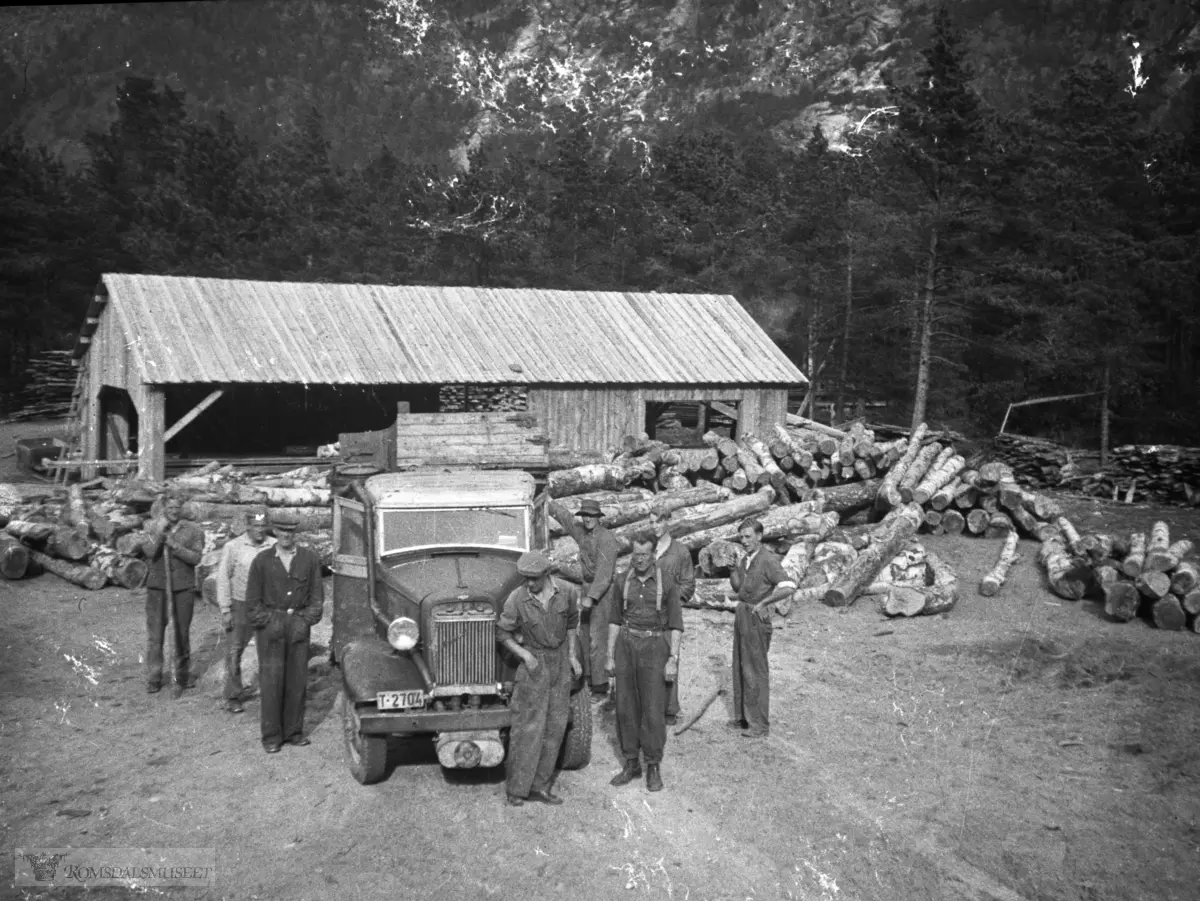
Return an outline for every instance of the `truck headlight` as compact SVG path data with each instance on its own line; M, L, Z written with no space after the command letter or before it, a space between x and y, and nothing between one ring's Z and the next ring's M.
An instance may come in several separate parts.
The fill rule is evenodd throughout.
M388 626L387 637L388 643L398 651L407 651L412 649L417 645L419 638L419 626L413 619L406 617L398 617Z

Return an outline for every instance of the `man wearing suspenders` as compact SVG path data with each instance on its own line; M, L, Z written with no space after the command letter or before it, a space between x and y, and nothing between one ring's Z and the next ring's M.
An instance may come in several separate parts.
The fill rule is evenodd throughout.
M695 572L690 550L672 537L669 532L673 510L667 505L659 505L651 512L650 523L657 538L655 557L661 570L673 579L678 588L681 604L692 600L695 590ZM679 678L669 682L667 691L665 724L669 726L676 725L680 713L679 692ZM675 649L677 663L681 649L681 645Z
M639 757L644 757L646 765L646 782L649 792L663 789L660 769L666 738L665 712L667 683L677 679L679 643L683 628L682 612L677 585L655 562L655 537L651 534L639 534L633 541L631 569L625 578L616 580L613 602L610 609L606 672L615 678L615 697L618 732L624 764L622 771L610 781L613 786L622 786L640 777L642 770Z

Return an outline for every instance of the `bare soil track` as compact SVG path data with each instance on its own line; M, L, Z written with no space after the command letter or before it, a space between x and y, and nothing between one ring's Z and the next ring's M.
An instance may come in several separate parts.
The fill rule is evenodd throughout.
M178 701L143 691L144 626L140 593L111 588L91 594L50 576L0 586L0 897L79 897L79 890L14 888L14 847L216 847L219 876L212 890L145 890L174 898L283 899L567 898L770 899L998 899L1002 901L1193 901L1200 878L1200 635L1108 622L1096 601L1066 602L1048 593L1029 544L1000 597L981 599L973 590L998 553L997 541L942 537L925 540L957 568L964 594L957 607L944 616L887 621L867 598L842 611L812 604L778 624L771 650L773 732L764 742L747 741L726 728L728 697L716 702L694 728L668 743L663 793L607 785L619 767L610 714L598 720L592 766L559 777L564 807L504 807L502 772L444 772L428 743L392 745L388 780L369 788L354 783L343 763L335 683L318 631L310 667L310 747L264 756L257 739L257 701L239 717L218 707L223 632L211 607L199 611L192 629L201 684ZM716 611L688 611L681 677L685 715L716 686L718 668L729 665L732 617ZM1200 518L1194 512L1066 500L1077 525L1126 528L1166 517L1178 537L1200 538ZM127 889L96 889L88 897L125 898Z

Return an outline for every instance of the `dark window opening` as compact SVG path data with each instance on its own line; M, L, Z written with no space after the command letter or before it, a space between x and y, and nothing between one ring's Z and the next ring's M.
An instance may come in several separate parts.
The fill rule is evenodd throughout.
M646 403L645 431L652 440L662 441L671 446L683 448L705 446L703 435L710 430L723 437L736 438L738 434L739 401L733 400L685 401L669 401L650 401Z

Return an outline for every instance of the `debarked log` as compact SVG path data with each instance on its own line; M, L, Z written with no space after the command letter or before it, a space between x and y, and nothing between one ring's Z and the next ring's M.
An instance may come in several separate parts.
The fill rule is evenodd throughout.
M919 505L911 503L895 509L873 530L872 543L861 552L839 580L828 588L823 597L824 602L830 606L840 607L850 604L875 578L884 564L893 559L908 540L913 537L923 521L923 511Z
M100 590L107 584L107 576L101 571L91 567L58 559L37 551L31 551L30 559L46 571L54 574L71 583L90 590Z

